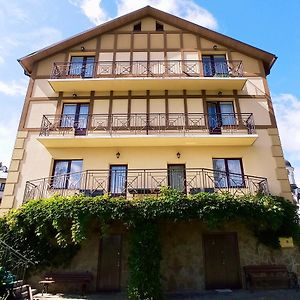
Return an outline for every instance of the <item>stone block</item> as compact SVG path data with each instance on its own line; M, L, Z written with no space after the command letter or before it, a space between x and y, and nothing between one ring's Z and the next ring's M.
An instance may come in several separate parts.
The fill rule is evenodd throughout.
M278 129L276 128L268 128L268 134L271 135L279 135Z
M283 152L281 146L272 146L271 148L272 156L275 157L283 157Z
M9 209L13 208L15 197L16 196L5 196L2 198L1 205L1 209Z
M12 156L12 159L21 160L23 159L24 151L24 149L14 149Z
M12 160L9 168L9 171L18 171L19 169L20 161L18 160Z
M6 183L4 192L4 196L9 196L13 195L15 184L10 183Z
M9 183L17 183L18 181L20 172L9 172L8 175L6 182Z
M28 134L28 131L18 131L17 136L17 138L26 138Z
M15 144L15 149L22 149L24 146L25 139L17 138Z

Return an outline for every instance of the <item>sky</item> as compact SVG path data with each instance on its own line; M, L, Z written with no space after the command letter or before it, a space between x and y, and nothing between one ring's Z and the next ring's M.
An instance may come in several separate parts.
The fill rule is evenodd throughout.
M300 186L300 79L299 75L300 63L300 32L298 23L300 7L300 0L292 0L287 1L277 0L254 0L248 1L232 0L66 0L0 0L0 101L1 105L0 122L0 161L9 166L19 120L28 83L28 77L24 75L23 70L18 63L17 59L51 44L91 28L106 21L144 6L149 5L189 20L216 31L247 43L277 55L278 59L271 71L268 80L272 96L285 157L290 161L295 169L296 182Z

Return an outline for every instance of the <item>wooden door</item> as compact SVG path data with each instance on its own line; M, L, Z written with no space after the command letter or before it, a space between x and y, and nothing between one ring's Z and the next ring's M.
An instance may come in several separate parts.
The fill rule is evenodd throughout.
M97 286L97 290L102 291L116 291L120 290L120 283L121 261L121 244L122 240L121 235L110 235L101 239L100 243L99 260L98 271Z
M241 288L240 268L238 248L237 239L237 235L234 233L222 233L218 234L207 234L203 235L204 252L205 266L205 279L206 289L222 289L226 288L233 289Z

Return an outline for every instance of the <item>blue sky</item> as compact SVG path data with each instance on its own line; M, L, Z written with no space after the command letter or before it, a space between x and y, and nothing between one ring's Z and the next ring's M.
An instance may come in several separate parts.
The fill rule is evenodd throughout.
M0 0L0 99L1 103L0 126L0 160L9 165L17 127L24 99L28 79L24 74L16 59L50 44L83 31L103 22L146 5L150 5L187 19L275 54L279 57L268 77L285 155L295 168L297 182L300 186L300 77L298 76L300 67L300 33L298 22L300 7L300 0L292 0L287 1L271 0L253 0L249 1L233 0L224 1L216 0L50 0Z

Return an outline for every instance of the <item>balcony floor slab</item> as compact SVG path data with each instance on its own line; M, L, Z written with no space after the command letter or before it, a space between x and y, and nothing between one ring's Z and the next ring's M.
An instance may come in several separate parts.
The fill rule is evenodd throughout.
M185 134L184 136L176 134L160 135L124 135L126 134L118 135L106 135L94 134L96 135L80 136L69 135L61 136L42 136L38 138L39 142L47 148L66 148L73 147L77 148L94 147L126 147L172 146L251 146L259 136L256 134L240 134L232 135L234 134L211 135Z

